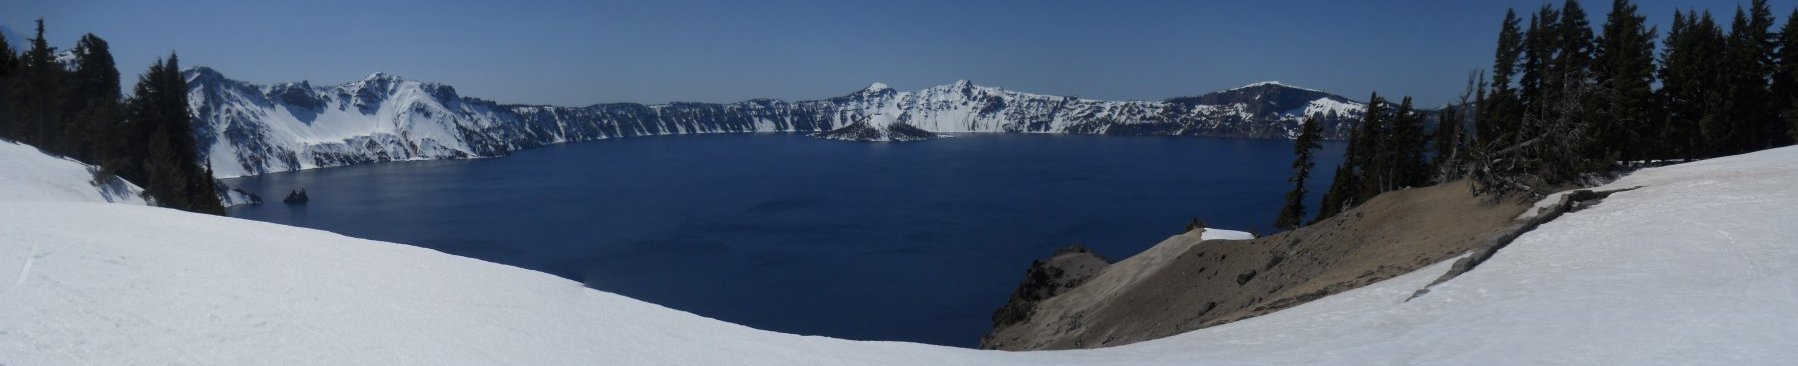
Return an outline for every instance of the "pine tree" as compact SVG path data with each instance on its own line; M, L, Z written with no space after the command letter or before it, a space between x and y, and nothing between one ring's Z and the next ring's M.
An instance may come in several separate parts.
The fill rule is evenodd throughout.
M1653 124L1659 119L1654 111L1657 105L1654 99L1654 41L1656 30L1646 27L1646 18L1639 14L1636 6L1628 0L1614 0L1596 49L1593 65L1593 73L1602 95L1596 108L1603 117L1595 124L1594 153L1609 161L1638 159L1647 154L1645 138L1654 134Z
M1391 136L1386 139L1388 148L1384 149L1387 161L1382 164L1385 169L1383 181L1384 185L1375 194L1404 188L1421 186L1427 184L1430 169L1425 152L1429 139L1424 130L1423 116L1414 110L1412 98L1407 96L1402 99L1400 104L1389 120Z
M1733 19L1724 55L1724 63L1721 109L1705 127L1704 133L1711 155L1735 154L1768 147L1772 141L1769 137L1779 131L1777 119L1767 109L1771 104L1766 78L1771 74L1770 57L1774 41L1770 31L1773 21L1765 0L1754 0L1749 11L1738 8Z
M1798 9L1794 9L1779 33L1777 49L1773 61L1772 80L1769 99L1772 104L1769 110L1779 112L1786 123L1787 138L1782 140L1773 140L1771 145L1780 146L1792 144L1798 137L1798 125L1791 122L1798 119L1798 20Z
M1294 142L1294 160L1292 164L1293 174L1287 181L1294 184L1294 188L1285 195L1286 203L1277 217L1273 225L1277 229L1291 230L1298 227L1305 216L1306 211L1303 202L1308 192L1306 185L1310 170L1315 166L1314 157L1315 151L1321 148L1321 141L1322 128L1315 115L1307 118L1301 123L1300 132Z
M1544 100L1548 90L1556 89L1553 78L1550 74L1550 67L1559 37L1556 25L1560 14L1550 5L1545 5L1531 17L1529 26L1523 35L1522 63L1519 84L1519 95L1518 100L1522 110L1518 115L1509 144L1514 144L1533 137L1539 128L1522 123L1526 116L1539 116L1543 114Z
M191 114L188 109L185 79L180 76L178 56L171 54L166 62L159 60L141 76L132 96L126 103L127 129L133 138L127 139L135 144L128 146L130 156L143 156L142 163L128 164L118 170L130 180L149 183L146 189L162 206L196 212L222 214L224 210L217 198L210 171L196 164L198 154L191 127Z
M1586 14L1576 0L1566 0L1559 13L1560 18L1554 29L1555 51L1552 57L1549 74L1553 85L1548 90L1552 93L1566 89L1577 83L1585 83L1591 76L1591 70L1593 47L1593 34Z
M1349 136L1343 162L1335 170L1330 188L1323 197L1313 222L1322 221L1364 201L1361 196L1367 183L1363 174L1370 169L1369 164L1373 162L1379 146L1379 129L1388 104L1377 93L1373 93L1364 112L1362 120L1353 126Z
M1390 120L1390 105L1375 93L1370 99L1370 105L1357 129L1353 143L1358 151L1353 163L1356 186L1351 191L1346 202L1349 207L1356 206L1381 192L1387 185L1385 173L1391 170L1388 165L1391 161L1389 126ZM1379 104L1382 108L1372 108L1372 104Z
M15 83L14 95L16 112L19 117L13 134L21 141L41 147L56 146L56 141L52 141L51 131L56 127L56 120L62 111L58 103L63 100L61 79L64 69L54 61L55 49L49 46L44 35L45 31L43 19L37 19L36 35L31 41L31 46L22 57L20 70L18 79Z
M120 78L107 42L91 33L82 36L73 50L77 61L77 69L69 75L68 81L73 90L68 105L72 110L64 114L69 122L64 130L64 150L77 159L92 163L101 163L100 153L111 140L107 135L119 129Z
M16 80L19 64L16 52L5 39L5 37L0 37L0 138L12 138L11 132L15 130L17 118L12 89Z
M1475 134L1481 142L1509 141L1509 136L1514 133L1515 123L1520 119L1517 91L1512 85L1518 70L1523 50L1524 37L1518 27L1520 21L1514 10L1507 10L1506 17L1502 23L1492 73L1491 91L1479 100L1480 113L1476 123Z
M1705 156L1705 125L1717 123L1718 105L1723 96L1719 90L1723 47L1726 39L1711 14L1688 10L1683 14L1677 13L1662 47L1660 76L1662 86L1660 97L1665 109L1659 141L1661 145L1661 158L1692 159ZM1721 126L1711 126L1707 128L1714 131Z

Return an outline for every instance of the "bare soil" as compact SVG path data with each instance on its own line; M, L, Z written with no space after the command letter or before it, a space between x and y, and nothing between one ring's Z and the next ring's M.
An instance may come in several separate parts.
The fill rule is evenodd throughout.
M1385 193L1331 219L1288 232L1246 241L1200 240L1198 231L1173 236L1140 254L1111 265L1072 288L1060 288L1054 296L1032 302L1023 320L997 325L982 341L982 348L1009 350L1096 348L1150 340L1261 315L1403 274L1483 247L1496 238L1517 228L1513 220L1529 206L1511 201L1493 202L1473 196L1466 181Z

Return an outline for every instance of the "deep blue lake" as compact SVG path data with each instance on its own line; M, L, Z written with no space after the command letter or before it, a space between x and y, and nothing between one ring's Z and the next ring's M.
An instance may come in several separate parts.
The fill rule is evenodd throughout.
M1291 141L1169 137L979 134L915 143L858 143L818 140L795 134L732 134L724 135L647 137L551 146L491 159L385 163L232 179L226 183L262 195L269 203L230 208L234 217L327 230L351 236L417 245L453 254L541 271L583 282L587 286L702 315L766 330L867 340L901 340L972 348L990 326L990 312L1005 302L1030 262L1069 244L1082 244L1115 261L1133 255L1180 231L1191 218L1202 218L1215 227L1266 232L1288 189ZM1345 145L1329 142L1311 179L1313 208L1328 183ZM278 202L290 189L307 188L311 204L289 207Z

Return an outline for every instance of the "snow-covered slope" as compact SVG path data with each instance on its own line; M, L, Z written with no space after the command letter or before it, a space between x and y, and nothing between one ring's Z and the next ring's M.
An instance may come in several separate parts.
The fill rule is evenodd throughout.
M583 287L558 277L407 246L346 237L326 232L141 206L102 204L103 197L78 192L44 197L31 192L80 191L85 179L25 149L0 147L0 161L13 168L0 173L0 290L0 358L8 365L129 364L312 364L901 365L1247 365L1364 364L1488 365L1557 364L1685 365L1690 364L1781 365L1798 352L1798 238L1798 147L1641 171L1612 185L1646 187L1614 195L1595 207L1568 214L1527 234L1486 263L1416 299L1405 299L1446 270L1446 263L1272 314L1158 340L1104 349L1037 352L981 351L897 342L860 342L758 331Z
M0 139L0 202L110 202L146 205L141 188L117 177L112 177L103 182L95 182L95 167L70 159L50 156L31 146Z
M849 141L880 142L895 142L928 140L942 137L942 135L924 130L905 122L898 121L895 116L883 114L868 115L866 120L856 121L842 127L827 131L815 133L810 136L826 139Z
M1326 136L1341 138L1364 109L1360 103L1322 92L1276 84L1259 84L1200 96L1157 101L1106 101L1025 93L975 85L967 80L916 91L897 91L879 82L843 97L801 102L760 99L728 104L678 103L655 105L620 103L575 107L507 105L459 95L452 87L377 73L359 81L333 86L316 86L303 82L264 86L235 81L208 67L187 69L191 107L197 117L196 138L216 176L226 177L383 161L499 156L514 150L556 143L648 135L748 132L822 132L850 126L844 133L820 136L861 138L871 132L892 139L891 125L914 126L926 132L1009 132L1286 138L1293 135L1302 116L1323 115ZM854 124L879 119L887 124L855 128ZM925 134L899 133L900 139L920 138Z

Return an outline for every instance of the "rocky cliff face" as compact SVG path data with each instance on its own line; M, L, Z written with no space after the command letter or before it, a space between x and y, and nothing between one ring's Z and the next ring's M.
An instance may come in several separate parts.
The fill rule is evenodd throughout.
M724 104L700 103L641 104L615 103L576 107L511 105L459 95L453 87L377 73L357 82L318 87L306 82L257 85L233 80L210 68L199 67L185 70L202 158L219 178L373 162L499 156L515 150L556 143L651 135L756 132L825 132L877 119L887 126L911 126L903 132L950 133L995 132L1064 133L1124 135L1179 135L1258 138L1291 138L1304 115L1320 116L1328 137L1342 138L1364 109L1363 104L1323 92L1268 82L1198 96L1156 101L1106 101L1025 93L978 85L965 81L904 93L878 83L841 97L797 102L763 99ZM820 137L858 136L862 134L824 134Z

